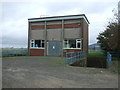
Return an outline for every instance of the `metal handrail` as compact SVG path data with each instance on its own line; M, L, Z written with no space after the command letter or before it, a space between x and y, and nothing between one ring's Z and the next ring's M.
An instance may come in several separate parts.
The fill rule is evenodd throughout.
M85 59L86 55L84 51L79 51L81 52L70 52L66 53L66 64L72 64L74 62Z

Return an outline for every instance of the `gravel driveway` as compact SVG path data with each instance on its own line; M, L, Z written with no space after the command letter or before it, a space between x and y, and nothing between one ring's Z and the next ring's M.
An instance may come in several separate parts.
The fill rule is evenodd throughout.
M3 70L2 75L3 75L2 79L3 79L2 83L2 87L5 88L118 88L118 75L114 73L110 72L106 69L95 68L81 67L77 67L65 65L65 60L64 58L56 57L48 57L30 56L22 56L20 57L4 57L2 61Z

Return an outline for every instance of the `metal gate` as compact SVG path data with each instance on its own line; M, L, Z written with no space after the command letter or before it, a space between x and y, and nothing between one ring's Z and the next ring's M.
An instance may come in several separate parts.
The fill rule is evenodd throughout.
M57 41L49 41L47 44L47 55L52 56L60 56L61 54L61 42Z

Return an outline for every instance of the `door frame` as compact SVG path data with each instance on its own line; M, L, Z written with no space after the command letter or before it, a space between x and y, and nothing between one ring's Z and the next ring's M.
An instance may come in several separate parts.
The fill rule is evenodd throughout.
M48 51L49 53L48 49L49 51L49 44L48 46L49 42L60 42L60 47L61 45L60 50L60 55L61 57L62 49L62 42L60 41L55 41L57 40L53 41L47 41L47 56L52 56L50 55L49 55Z

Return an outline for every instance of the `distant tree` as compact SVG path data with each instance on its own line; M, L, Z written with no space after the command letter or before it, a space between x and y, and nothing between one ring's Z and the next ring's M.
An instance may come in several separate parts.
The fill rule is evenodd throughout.
M103 50L112 51L120 51L120 23L118 23L118 21L117 14L115 14L113 15L117 18L114 19L117 19L113 21L108 23L107 27L103 32L98 35L97 40L98 38L98 43L100 43L100 45Z

